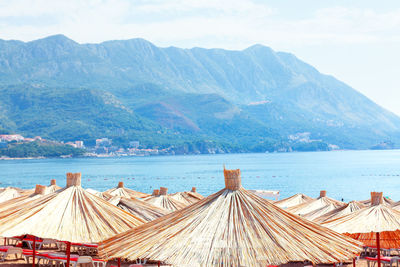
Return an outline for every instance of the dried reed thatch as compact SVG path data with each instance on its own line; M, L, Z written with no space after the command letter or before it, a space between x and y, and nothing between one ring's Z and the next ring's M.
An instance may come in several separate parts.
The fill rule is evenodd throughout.
M383 204L385 204L391 206L395 205L396 203L395 201L387 197L383 197ZM371 199L367 199L369 200L358 201L367 206L369 206L371 205Z
M5 188L0 190L0 203L16 198L21 196L21 194L16 189L9 187Z
M35 189L32 193L28 195L24 195L4 202L0 204L0 212L1 212L8 209L16 209L24 207L25 204L29 202L42 197L48 193L46 186L42 185L36 185Z
M336 209L334 205L330 204L328 205L327 205L311 212L301 215L302 217L307 219L313 221L317 218L326 214Z
M27 203L21 207L6 210L0 213L0 236L7 237L29 234L40 237L73 242L95 243L144 223L144 221L87 192L80 186L81 178L80 173L67 173L67 187Z
M147 202L155 206L171 211L171 212L179 210L187 206L186 204L177 200L171 196L166 193L168 193L168 189L164 187L160 187L159 191L154 190L153 195L149 196L150 197L143 198L143 201Z
M152 221L167 214L171 212L171 211L155 206L147 202L141 200L129 198L121 197L113 197L108 201L112 204L122 209L147 222Z
M56 191L61 189L63 187L61 187L56 184L56 179L52 179L50 182L50 184L47 188L47 192L50 193L52 193Z
M294 206L291 207L287 209L286 210L294 214L302 216L307 215L307 217L313 217L313 212L318 212L318 210L322 209L326 213L339 207L345 206L347 204L346 203L330 198L326 196L326 192L327 191L323 190L320 193L320 197L314 200L307 202ZM319 217L323 213L318 213Z
M343 233L368 233L373 232L394 231L400 229L400 212L395 210L388 206L384 204L383 199L381 200L378 199L377 202L372 202L371 206L360 210L342 217L324 223L325 226L335 230L335 231ZM371 192L371 198L382 196L375 192Z
M371 192L371 206L354 212L339 218L324 222L322 225L341 233L345 233L352 237L361 241L366 242L365 245L375 246L376 242L375 233L380 233L381 247L386 248L395 248L400 247L400 237L399 233L400 225L400 212L393 209L385 203L381 192ZM392 246L394 243L396 246Z
M185 204L186 205L190 205L204 198L202 195L196 192L196 188L194 187L193 186L191 191L179 192L170 195L170 196L175 199Z
M94 195L107 201L111 199L113 196L110 195L104 192L100 192L96 190L90 188L85 190L87 191L85 192L88 192Z
M314 222L321 223L345 216L361 209L367 207L367 206L357 201L351 201L346 205L342 207L340 207L325 214L317 218L313 219Z
M396 202L395 202L390 206L394 209L400 211L400 201Z
M140 192L124 187L124 183L123 182L119 182L117 187L105 191L105 193L110 195L113 196L117 196L131 198L142 198L147 197L150 195L145 193Z
M152 260L157 260L178 266L265 266L271 264L277 265L293 261L302 261L309 260L315 263L330 263L352 259L361 250L360 243L337 233L289 213L242 188L240 181L240 170L224 170L226 188L179 211L175 212L111 238L100 244L100 256L107 258L121 258L131 260L146 258Z
M191 194L198 198L199 199L203 199L204 197L204 196L197 192L197 188L196 187L192 187L191 192L190 190L190 194Z
M275 205L284 209L285 209L301 204L309 202L316 199L310 197L306 195L301 193L298 193L290 197L277 201L274 203Z
M34 194L35 190L35 188L29 189L21 189L17 188L17 189L21 196L27 196L33 194Z

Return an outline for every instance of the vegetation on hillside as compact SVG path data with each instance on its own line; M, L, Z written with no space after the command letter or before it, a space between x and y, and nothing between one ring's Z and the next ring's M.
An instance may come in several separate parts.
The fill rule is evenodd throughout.
M49 157L72 156L76 157L77 156L82 156L86 152L82 149L75 148L69 145L58 144L50 143L46 143L38 141L33 142L25 143L9 143L7 148L0 149L0 156L6 156L12 158L40 157Z
M335 146L344 149L366 149L385 140L389 140L395 144L400 144L400 118L377 105L350 87L332 77L319 73L316 69L288 53L276 52L267 47L257 45L241 51L196 48L190 49L160 48L142 39L106 42L99 44L79 44L62 35L58 35L30 42L0 41L1 55L0 68L0 133L18 133L30 137L38 135L50 140L66 141L83 140L87 146L94 145L96 139L104 137L111 138L116 146L128 147L129 141L138 140L143 147L156 148L167 148L176 153L248 152L325 150ZM296 136L303 133L309 133L309 140L294 139L289 141L289 136Z

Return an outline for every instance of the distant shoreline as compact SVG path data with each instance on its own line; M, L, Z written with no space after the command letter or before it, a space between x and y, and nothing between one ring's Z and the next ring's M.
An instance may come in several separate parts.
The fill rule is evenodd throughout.
M29 157L17 158L1 157L0 156L0 160L26 160L41 159L49 159L45 157Z
M304 151L297 151L275 152L253 152L231 153L226 153L204 154L206 153L200 154L195 153L191 154L179 154L145 155L131 155L127 156L109 155L87 156L81 156L73 157L75 156L51 157L46 157L42 156L38 157L29 157L13 158L1 156L0 161L24 160L52 159L63 159L67 158L68 159L72 158L76 159L81 158L125 158L148 157L172 156L182 156L187 155L185 156L196 155L206 155L241 154L284 154L289 153L322 152L328 152L351 151L382 151L395 150L399 150L399 148L395 148L391 149L342 149L336 150Z

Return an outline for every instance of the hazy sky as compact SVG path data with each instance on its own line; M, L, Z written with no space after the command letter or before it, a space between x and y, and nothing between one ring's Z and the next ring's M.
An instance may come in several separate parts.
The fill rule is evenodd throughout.
M400 0L331 0L278 0L272 1L250 0L157 0L142 1L128 0L51 0L47 1L43 0L0 0L0 38L29 41L50 35L61 33L81 43L96 42L113 39L145 38L159 46L175 46L188 48L196 46L207 47L219 47L229 49L242 49L257 43L272 47L274 50L290 52L314 66L323 73L330 74L345 82L386 108L400 115Z

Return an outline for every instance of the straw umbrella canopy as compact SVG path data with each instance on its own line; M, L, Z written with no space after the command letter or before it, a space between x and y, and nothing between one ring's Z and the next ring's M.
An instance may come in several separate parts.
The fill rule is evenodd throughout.
M56 191L61 189L63 187L61 187L56 184L56 179L52 179L50 182L50 184L47 188L47 192L50 193L52 193Z
M102 192L89 188L90 189L86 189L86 192L90 193L94 195L107 201L111 199L112 198L114 197L109 194L104 192Z
M167 194L168 192L168 188L162 187L160 187L160 190L154 190L153 195L142 199L144 201L153 205L173 212L174 211L180 210L187 206L185 203L179 201Z
M27 234L33 235L39 237L71 242L84 243L97 243L107 238L144 223L144 221L85 191L81 186L81 173L67 173L67 186L60 190L29 202L17 209L13 208L0 212L0 236L9 237Z
M190 205L204 198L202 195L196 192L196 187L192 187L192 189L191 191L179 192L172 194L170 194L171 197L187 205Z
M154 221L132 229L102 242L99 247L99 252L102 257L109 258L122 258L130 260L143 259L156 260L179 266L265 266L270 264L277 265L295 261L311 261L315 263L330 263L352 259L355 255L361 251L360 243L321 226L289 213L248 191L241 186L240 170L224 170L226 188L179 211L169 214Z
M385 204L391 206L396 204L396 202L388 197L383 197L383 204ZM367 199L369 200L358 201L367 206L369 206L371 205L371 199Z
M129 198L121 197L112 197L108 202L122 209L147 222L152 221L169 213L170 211L153 205L147 202L141 200Z
M306 195L301 193L298 193L290 197L277 201L274 203L275 205L284 209L285 209L301 204L315 200L315 199L310 197Z
M390 206L394 209L400 211L400 201L396 202L395 202Z
M14 210L18 209L23 208L25 204L29 202L42 197L48 193L46 186L42 185L36 185L35 189L34 190L31 194L27 195L23 195L17 198L14 198L4 202L0 203L0 212L2 212L8 209L14 209Z
M140 192L124 187L124 183L123 182L119 182L117 187L110 189L104 192L112 196L121 196L129 198L142 198L147 197L150 195L145 193Z
M326 196L326 192L327 191L324 190L320 191L320 197L314 200L293 206L287 209L286 210L294 214L302 216L308 214L308 216L314 212L315 212L323 207L325 212L328 212L335 209L346 205L346 203L330 198Z
M328 221L321 225L325 226L340 233L344 233L352 237L364 242L365 245L374 247L375 243L378 250L378 264L380 267L380 248L396 248L400 246L400 222L400 212L393 209L384 203L382 192L371 192L371 206L367 208L364 208L339 218ZM377 238L374 240L374 235Z
M329 212L321 216L314 219L313 220L313 221L318 223L322 223L326 221L330 221L344 216L359 210L363 208L368 207L367 206L357 201L350 201L346 206L340 207Z
M336 209L334 205L333 204L329 204L320 208L305 214L301 215L302 217L307 219L313 221L317 218L326 214Z
M11 199L17 198L17 197L21 196L19 192L15 189L10 187L8 187L1 190L0 191L0 203L7 201Z

